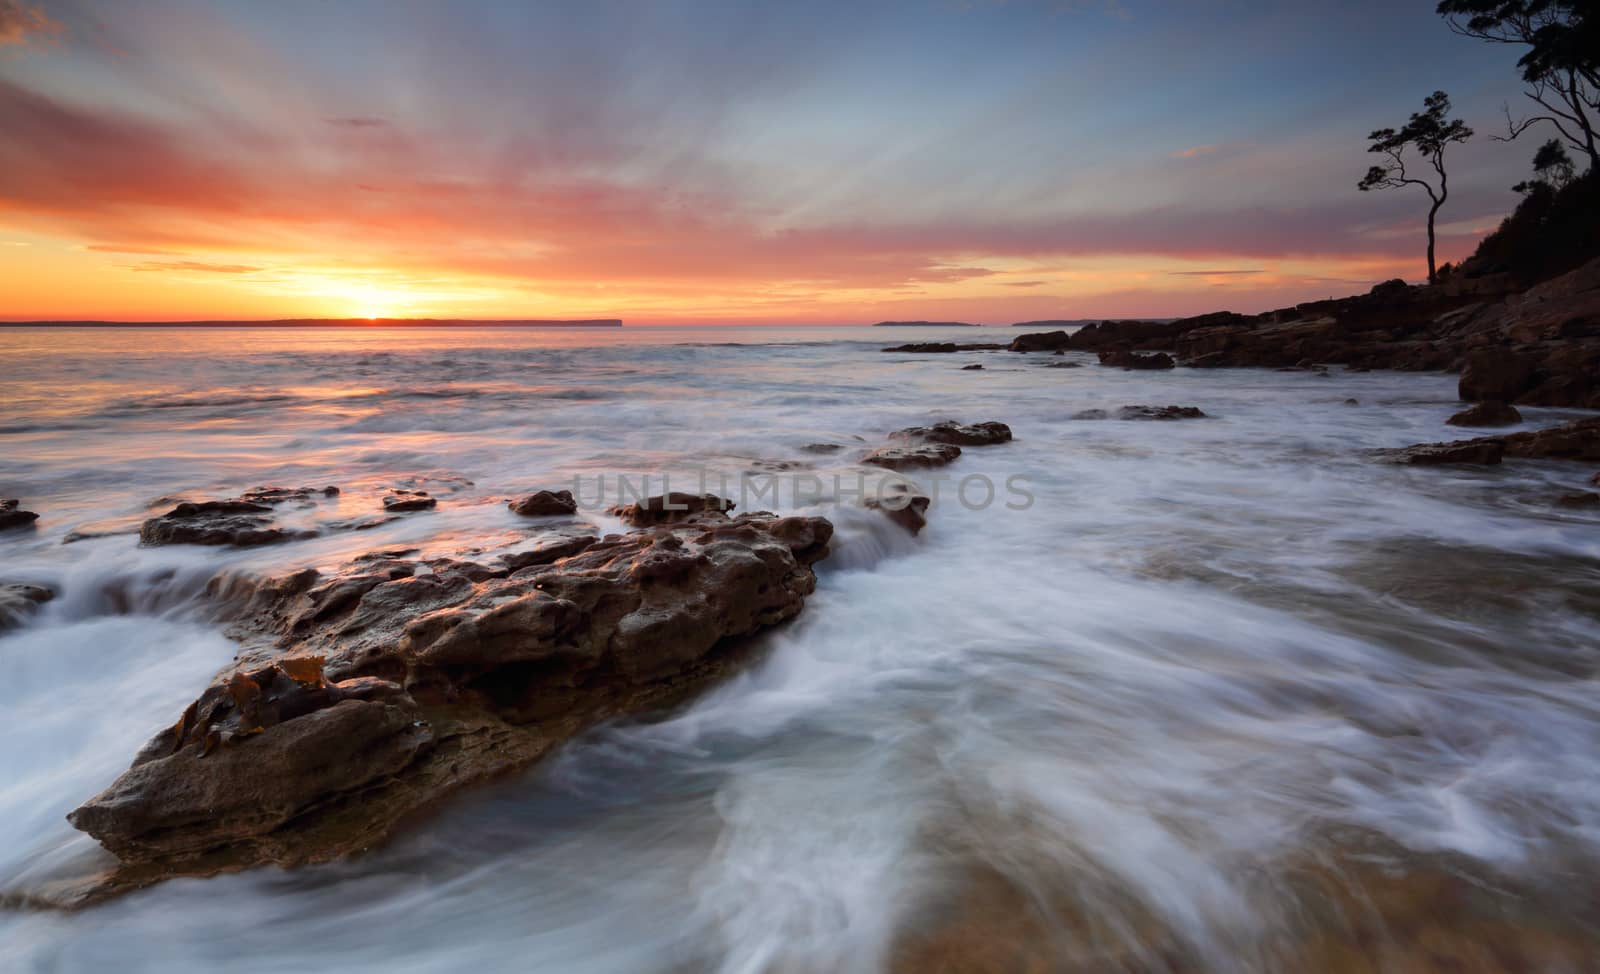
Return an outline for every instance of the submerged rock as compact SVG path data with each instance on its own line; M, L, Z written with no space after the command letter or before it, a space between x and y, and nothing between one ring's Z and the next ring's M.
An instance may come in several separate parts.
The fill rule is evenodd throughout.
M1489 427L1513 425L1521 422L1523 418L1520 412L1506 402L1495 400L1487 400L1479 403L1450 417L1447 421L1448 425L1467 427Z
M20 509L20 501L16 499L2 499L0 503L0 530L5 530L30 526L38 519L39 515L34 512Z
M577 513L577 503L571 491L564 490L558 491L541 490L509 501L508 506L515 514L531 517L541 517L571 515Z
M1098 355L1100 365L1133 370L1163 370L1175 368L1176 362L1171 356L1163 352L1151 354L1141 354L1125 349L1102 350Z
M1573 508L1583 508L1600 507L1600 493L1589 491L1583 491L1563 495L1557 498L1556 502L1558 506Z
M961 370L965 371L978 370L983 370L984 366L981 364L975 363L961 367Z
M240 499L180 503L165 514L146 520L140 528L140 541L148 545L188 544L247 547L279 543L314 536L314 531L289 529L282 526L272 517L273 507L268 504Z
M1141 405L1123 406L1116 415L1119 420L1158 420L1162 421L1195 418L1208 418L1208 414L1196 407L1170 405L1164 406ZM1075 420L1097 420L1110 418L1110 414L1104 409L1091 409L1075 413L1071 418Z
M706 512L719 514L731 511L737 506L735 502L710 493L694 494L673 491L663 495L656 495L637 503L609 508L609 513L619 517L630 526L639 527L676 523Z
M924 443L916 445L885 447L874 450L862 458L862 463L894 470L929 468L947 465L960 457L962 453L960 447L946 443Z
M1013 437L1008 425L993 421L967 425L947 420L927 427L912 427L903 429L890 434L890 439L919 441L960 446L977 446L992 445L1010 441Z
M868 498L863 504L869 509L881 511L893 522L902 527L915 537L927 523L926 513L931 503L930 497L914 492L904 484L891 485L888 492L891 496L881 498Z
M883 348L883 352L929 354L947 354L960 352L1002 350L1006 348L1005 344L989 343L924 342L926 343L911 343L898 346Z
M795 616L816 584L812 564L826 556L833 526L822 517L726 516L707 508L667 524L604 539L569 539L576 553L548 564L496 567L441 559L419 564L383 551L351 563L329 577L311 568L267 579L221 577L212 587L238 617L232 631L247 647L174 724L149 742L126 773L68 817L122 859L120 868L74 891L78 903L177 875L201 875L262 864L294 865L339 858L385 839L402 820L461 788L523 767L595 721L669 705L734 666L736 641Z
M0 631L15 627L36 610L38 606L52 600L56 595L52 589L36 585L21 583L0 583Z
M397 489L382 499L383 511L390 513L402 513L435 509L438 501L426 491L420 490Z
M1503 444L1494 440L1471 440L1449 443L1420 444L1404 448L1378 451L1377 455L1391 462L1407 465L1434 465L1457 464L1492 465L1501 463L1505 453Z

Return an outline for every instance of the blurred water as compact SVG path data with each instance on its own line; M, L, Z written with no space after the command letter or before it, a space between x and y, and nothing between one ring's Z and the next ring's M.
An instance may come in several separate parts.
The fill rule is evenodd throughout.
M1452 437L1453 376L1050 369L1042 356L881 354L879 346L939 336L907 329L267 330L0 330L0 492L43 514L37 532L0 535L0 580L51 583L62 595L0 641L0 889L20 890L97 851L60 816L115 777L149 733L170 722L232 650L204 613L203 585L217 571L331 564L378 546L500 544L524 531L502 498L584 475L747 468L758 459L812 461L803 444L843 443L824 474L899 426L945 418L1009 422L1016 442L967 452L950 473L1025 478L1036 501L1026 510L941 503L916 540L869 511L820 507L841 530L803 617L763 639L763 662L666 720L598 729L528 776L462 799L386 850L335 866L170 883L81 914L0 913L0 969L25 971L629 971L810 972L900 970L1578 970L1599 944L1591 902L1600 837L1599 542L1596 516L1551 505L1588 477L1578 466L1521 462L1486 470L1397 468L1373 463L1364 450ZM376 528L251 552L139 548L131 531L160 497L228 495L260 484L341 484L334 515L371 513L384 486L423 481L443 497L439 511ZM1069 420L1078 411L1133 403L1199 405L1215 419L1174 423ZM1530 427L1571 415L1528 408Z

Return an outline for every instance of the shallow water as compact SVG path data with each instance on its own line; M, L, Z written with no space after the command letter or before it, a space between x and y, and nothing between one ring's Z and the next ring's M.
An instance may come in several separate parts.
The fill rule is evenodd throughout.
M82 913L0 913L0 969L25 971L544 971L775 972L1101 970L1584 970L1600 946L1593 892L1600 841L1600 518L1550 503L1588 478L1577 465L1515 461L1486 470L1385 467L1364 451L1452 437L1453 376L1237 370L1148 373L1044 368L1045 356L881 354L879 346L940 336L907 329L372 330L0 330L0 492L43 514L37 531L0 535L0 580L47 582L62 595L0 641L0 890L26 892L99 853L61 817L116 776L148 735L172 719L233 652L201 596L215 572L332 564L380 546L503 546L527 530L502 504L508 494L653 473L683 490L702 467L736 476L761 460L813 462L824 482L894 428L944 418L1009 422L1015 443L969 450L949 471L1001 485L990 506L942 500L914 540L876 513L783 493L777 508L813 507L840 527L816 594L798 621L761 639L753 666L677 714L593 731L529 774L463 798L380 852L335 866L171 882ZM137 547L136 524L176 496L226 496L260 484L343 486L344 493L304 523L373 513L385 486L421 485L442 497L439 511L254 552ZM1077 411L1133 403L1198 405L1215 418L1174 423L1070 420ZM1007 508L1007 477L1034 497L1024 511ZM800 450L815 441L847 447L822 461ZM1528 408L1528 427L1576 415Z

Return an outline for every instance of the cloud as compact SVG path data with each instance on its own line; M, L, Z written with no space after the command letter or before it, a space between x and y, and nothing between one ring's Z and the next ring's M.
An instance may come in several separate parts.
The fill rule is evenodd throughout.
M1177 276L1201 276L1205 277L1216 276L1233 276L1256 275L1266 272L1260 269L1216 269L1214 270L1190 270L1172 271L1168 273Z
M64 27L37 7L22 0L0 0L0 46L13 45L24 45L41 40L50 41L63 33Z
M131 267L135 271L146 272L188 271L227 274L248 274L257 272L263 269L255 266L227 264L218 264L186 260L184 261L148 261Z
M1190 159L1213 154L1222 147L1216 144L1205 144L1190 147L1176 151L1171 156L1175 159Z
M1051 282L1043 280L1023 280L1025 281L1001 282L1002 286L1017 288L1030 288L1048 285Z

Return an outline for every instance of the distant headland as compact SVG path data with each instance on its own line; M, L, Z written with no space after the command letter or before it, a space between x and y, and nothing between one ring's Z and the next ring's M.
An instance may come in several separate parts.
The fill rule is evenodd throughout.
M908 321L883 321L876 323L871 327L965 327L969 328L982 326L974 323L950 321L933 321L912 320Z
M118 321L96 320L0 322L0 327L85 327L224 328L296 328L341 327L363 328L380 327L514 327L537 328L614 328L623 326L622 319L586 319L564 320L526 319L428 319L406 318L309 318L305 319L169 321Z

